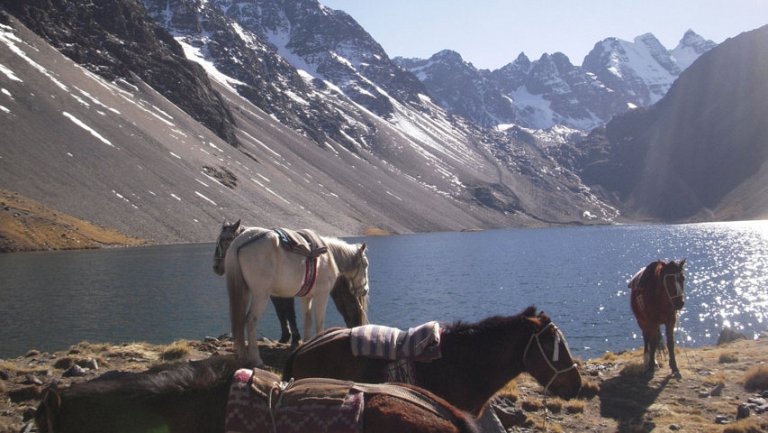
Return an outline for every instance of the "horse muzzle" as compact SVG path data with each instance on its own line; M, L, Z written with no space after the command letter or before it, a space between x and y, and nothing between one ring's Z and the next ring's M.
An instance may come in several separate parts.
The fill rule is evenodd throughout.
M223 265L222 267L220 263L215 263L212 267L213 271L215 274L220 276L224 274L224 270Z
M677 299L675 299L674 302L673 301L676 310L681 310L684 306L685 303L683 299L679 298Z

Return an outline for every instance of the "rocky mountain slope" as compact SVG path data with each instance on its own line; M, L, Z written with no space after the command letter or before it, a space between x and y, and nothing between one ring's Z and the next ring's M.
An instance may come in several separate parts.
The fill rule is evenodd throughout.
M593 131L588 138L567 149L565 158L558 158L565 166L574 161L582 178L590 185L599 185L622 202L624 212L637 218L675 220L768 219L768 196L764 193L768 180L768 126L764 120L768 117L768 53L762 48L768 43L768 26L729 39L704 55L683 72L664 98L652 107L632 111L614 119L605 127Z
M65 0L0 1L0 131L0 186L71 215L140 238L162 243L213 241L222 220L241 218L247 225L311 227L330 235L357 235L373 230L398 233L476 228L528 227L564 224L612 223L623 217L618 207L629 203L606 180L589 178L589 187L581 179L594 164L586 155L591 147L570 144L585 133L567 129L546 134L517 125L505 130L483 127L502 118L486 110L489 101L516 119L582 119L584 127L604 120L580 102L573 113L555 116L538 109L544 91L564 96L550 106L567 106L588 76L592 87L602 87L594 72L583 76L564 56L556 54L531 63L523 56L506 69L490 73L525 82L527 95L541 99L523 110L509 109L509 94L491 92L483 85L464 87L479 103L448 106L421 76L401 68L348 14L326 8L314 0L291 1L279 0L105 0L96 4ZM677 50L689 62L710 45L691 32ZM647 93L636 87L624 93L653 100L666 84L645 82ZM670 63L672 54L657 45L656 63L668 63L670 77L683 68ZM607 98L609 110L626 110L627 100ZM628 49L626 44L604 43L601 51ZM452 112L460 106L474 111L463 116ZM456 53L444 52L445 59L460 63ZM655 46L646 34L643 47Z
M338 41L318 39L316 51L306 51L292 38L283 45L307 65L308 71L295 69L266 38L244 27L257 21L234 22L226 3L163 2L146 9L134 0L111 0L98 3L99 14L80 2L40 0L22 3L5 1L0 54L2 95L0 177L3 187L79 218L138 237L163 242L213 241L223 218L240 218L251 225L311 227L330 235L356 235L373 228L400 233L405 232L600 222L612 221L617 211L594 197L573 174L563 169L535 145L483 130L433 104L413 76L401 70L402 81L388 71L398 69L385 57L379 67L370 64L367 50L359 57L342 58L342 47L356 47L357 33L330 32ZM292 13L289 3L270 2L279 8L278 23L262 21L262 26L293 30L279 34L299 38L308 22L329 20L328 28L357 27L345 14L330 11L311 1ZM371 79L375 72L393 79L386 88ZM164 19L173 35L150 19L150 13ZM173 100L196 96L192 110ZM177 77L180 69L196 74L188 83ZM154 63L137 54L151 51L158 59Z

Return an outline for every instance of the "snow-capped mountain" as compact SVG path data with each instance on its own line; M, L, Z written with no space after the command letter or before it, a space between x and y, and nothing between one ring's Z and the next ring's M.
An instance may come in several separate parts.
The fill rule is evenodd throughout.
M668 50L651 34L640 35L632 42L609 38L597 43L584 60L582 66L574 66L563 53L545 54L533 62L521 52L516 60L497 70L478 70L471 64L464 61L458 53L443 50L426 60L395 58L399 65L417 75L436 102L450 112L463 116L484 127L495 127L510 124L536 129L545 129L560 125L587 131L605 124L614 116L632 108L651 105L661 99L681 72L699 56L716 45L689 30L674 50Z

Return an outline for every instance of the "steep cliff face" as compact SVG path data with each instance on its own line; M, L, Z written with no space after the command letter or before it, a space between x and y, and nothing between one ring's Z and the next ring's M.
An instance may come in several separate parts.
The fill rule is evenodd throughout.
M217 93L212 88L205 71L196 64L187 60L181 47L166 30L161 27L151 18L138 0L108 0L85 4L67 0L35 0L22 2L7 0L0 3L7 10L69 58L108 80L123 79L134 84L140 80L159 90L162 94L230 144L237 145L233 117ZM168 74L167 70L173 70L175 74Z

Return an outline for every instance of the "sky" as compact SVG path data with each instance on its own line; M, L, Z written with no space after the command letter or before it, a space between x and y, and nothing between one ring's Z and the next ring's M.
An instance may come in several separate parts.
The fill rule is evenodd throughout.
M668 49L674 49L687 30L691 29L704 38L720 43L726 39L768 24L768 0L470 0L319 0L326 7L347 12L381 45L390 57L415 57L425 59L446 48L460 53L464 60L481 69L497 69L515 60L522 51L531 61L540 58L543 53L563 52L574 65L581 65L584 58L597 42L610 37L631 41L640 34L651 33Z

